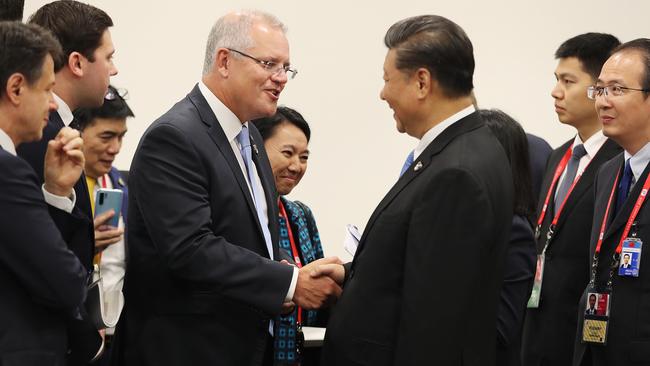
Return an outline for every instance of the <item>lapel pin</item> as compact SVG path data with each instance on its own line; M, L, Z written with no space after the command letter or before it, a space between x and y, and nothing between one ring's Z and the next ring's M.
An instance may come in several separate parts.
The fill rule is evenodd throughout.
M122 178L120 178L122 177L118 178L118 182L121 186L125 186L125 184Z
M420 170L423 166L424 165L420 162L422 161L418 161L414 167L414 171L416 171L416 172Z
M256 145L257 144L252 144L253 149L255 154L258 155L258 149Z

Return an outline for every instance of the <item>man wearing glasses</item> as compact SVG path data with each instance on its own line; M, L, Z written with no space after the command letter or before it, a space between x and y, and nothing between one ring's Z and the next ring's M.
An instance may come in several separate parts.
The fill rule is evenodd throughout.
M278 247L277 196L271 169L260 134L248 121L275 114L280 95L286 83L298 73L290 64L288 43L284 25L272 15L256 11L229 13L215 23L208 38L202 79L188 95L152 124L142 137L131 166L127 258L125 323L118 327L118 338L122 326L126 327L126 339L119 341L125 348L123 365L271 365L273 361L271 319L296 304L308 309L320 307L342 290L329 277L311 278L312 266L339 260L329 259L313 262L299 269L282 263Z
M620 148L601 133L602 126L597 116L593 101L587 97L587 88L595 83L601 68L614 48L620 44L617 38L609 34L597 33L586 33L571 38L560 45L555 54L558 63L555 72L556 83L551 92L559 121L576 129L576 135L551 153L544 177L537 212L538 217L536 235L538 260L536 282L526 315L522 337L522 364L527 365L540 365L567 366L571 365L573 354L573 341L576 335L578 303L588 279L588 246L593 214L593 182L599 167L620 152Z
M604 65L595 86L589 88L589 97L594 99L598 116L603 125L604 134L619 144L625 150L603 165L596 178L595 189L595 202L591 240L590 259L593 270L590 283L582 296L580 309L584 309L588 292L609 294L611 309L605 323L604 339L590 337L590 332L603 329L595 326L593 319L586 318L580 321L576 343L574 365L650 365L650 272L643 269L643 260L650 238L650 208L645 200L650 183L648 178L650 155L650 39L636 39L618 47ZM630 245L640 249L640 267L637 274L619 272L618 263Z

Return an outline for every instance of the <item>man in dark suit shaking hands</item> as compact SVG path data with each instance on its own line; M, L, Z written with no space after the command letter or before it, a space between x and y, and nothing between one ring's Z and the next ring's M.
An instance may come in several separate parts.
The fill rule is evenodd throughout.
M376 209L366 226L353 262L344 268L336 265L324 266L320 269L345 284L344 291L330 319L323 350L323 364L328 366L367 365L491 365L495 364L495 340L496 308L502 276L503 259L513 216L512 180L508 160L501 146L474 110L471 97L474 67L473 46L465 33L457 24L440 16L428 15L409 18L395 23L385 35L385 43L389 50L384 63L384 87L379 96L393 109L398 131L416 138L420 141L407 160L401 176ZM458 256L458 260L449 261L451 254Z
M152 124L142 137L131 167L127 247L128 264L125 283L126 313L125 365L271 365L272 359L270 319L291 308L292 302L307 309L317 308L341 292L340 287L328 277L312 278L309 274L315 264L333 262L331 258L314 262L300 269L280 263L277 195L271 169L260 134L248 120L275 114L278 99L288 80L297 74L289 59L289 48L284 25L272 15L254 10L227 14L216 22L208 38L202 79L188 95Z

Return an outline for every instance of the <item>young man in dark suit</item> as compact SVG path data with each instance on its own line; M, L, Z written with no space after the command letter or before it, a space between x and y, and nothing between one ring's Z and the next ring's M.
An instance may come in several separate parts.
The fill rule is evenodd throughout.
M275 114L278 99L287 82L296 72L290 64L289 47L283 24L271 14L255 11L228 13L216 22L208 38L202 79L189 94L153 123L143 135L131 165L128 228L125 323L121 323L117 331L118 343L125 348L123 365L271 365L273 354L269 320L297 304L308 310L318 307L340 293L338 285L328 278L311 278L312 266L334 259L316 261L299 269L280 263L277 195L270 166L260 134L248 120Z
M650 185L650 98L650 39L644 38L628 42L618 47L603 66L595 86L590 90L590 94L595 100L596 109L605 135L618 143L625 150L603 165L595 180L595 201L589 258L593 273L581 299L581 309L585 308L587 293L604 293L609 299L609 314L604 342L588 337L600 330L592 319L580 318L576 340L574 365L613 366L650 365L650 271L643 267L649 264L642 259L647 254L650 237L650 207L645 199ZM640 267L637 276L619 272L618 263L631 242L641 247Z
M48 123L43 130L43 140L22 145L18 149L18 155L29 162L34 169L41 182L43 181L43 164L45 152L48 142L65 126L74 126L72 111L80 107L93 107L102 105L109 83L109 77L118 73L112 62L114 48L108 28L113 25L111 18L102 10L80 2L68 0L60 0L44 5L30 17L29 22L40 26L52 32L60 42L64 51L63 60L56 70L56 83L54 87L54 96L59 108L50 114ZM83 175L75 185L76 203L72 213L63 212L60 206L46 194L46 200L50 205L50 212L69 247L79 258L87 270L92 271L95 249L94 231L106 221L105 216L93 222L85 179ZM100 355L103 344L100 334L84 312L81 318L70 322L71 351L68 361L69 365L81 365Z
M551 153L541 188L538 207L537 238L538 270L543 266L541 280L534 288L525 319L522 343L522 365L541 365L568 366L572 362L573 342L576 332L578 301L588 280L588 246L593 210L593 181L598 168L606 161L618 153L620 149L615 143L604 136L592 100L587 99L587 88L595 82L602 65L619 42L613 35L587 32L567 40L557 50L555 56L559 61L555 71L556 84L551 93L555 101L555 109L560 122L575 127L577 135ZM541 292L538 286L541 282Z
M450 20L433 14L404 19L391 26L384 39L388 51L384 65L384 86L380 95L394 112L397 130L419 140L418 145L406 160L401 177L384 198L369 219L352 263L343 271L341 266L333 265L320 268L344 284L344 291L329 320L323 351L322 364L330 366L363 365L422 365L434 363L445 365L494 365L497 305L503 274L502 269L513 216L513 191L510 167L504 150L472 106L474 60L472 44L463 30ZM452 253L458 259L450 262Z
M0 76L0 172L0 239L0 365L43 366L64 364L67 348L66 320L77 315L85 295L86 272L79 260L68 248L49 214L43 195L46 191L60 201L67 203L65 210L70 213L74 204L73 186L80 176L85 161L80 147L83 143L78 132L68 128L61 129L48 145L44 163L44 184L38 180L32 168L16 155L15 147L41 138L48 114L57 108L51 91L55 81L54 70L55 61L60 59L61 47L50 33L39 27L18 22L0 22Z

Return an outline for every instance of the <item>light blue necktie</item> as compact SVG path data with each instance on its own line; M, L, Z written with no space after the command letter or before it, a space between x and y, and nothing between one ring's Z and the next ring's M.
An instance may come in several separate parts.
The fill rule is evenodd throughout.
M255 175L254 173L255 169L253 164L251 146L249 132L247 126L243 125L242 130L237 136L240 152L246 168L248 181L251 189L258 219L262 228L263 233L270 259L274 259L273 250L270 232L268 228L268 217L265 213L261 211L262 203L265 198L264 193L256 183Z
M407 157L402 168L400 173L400 177L407 171L414 161L414 151L412 150Z

